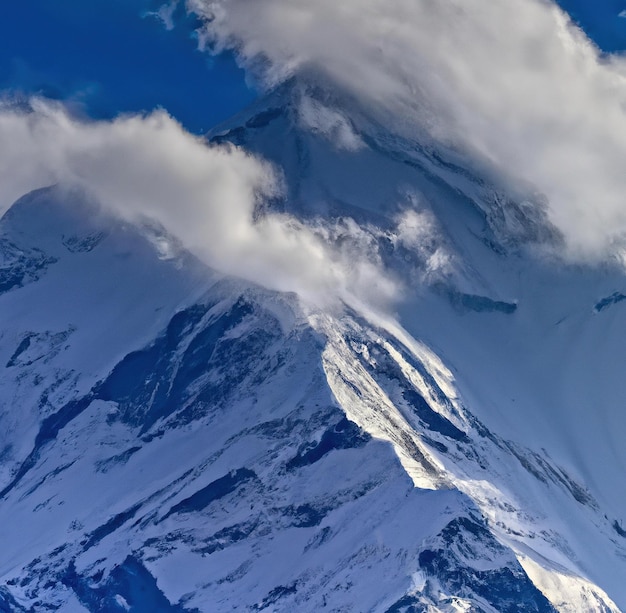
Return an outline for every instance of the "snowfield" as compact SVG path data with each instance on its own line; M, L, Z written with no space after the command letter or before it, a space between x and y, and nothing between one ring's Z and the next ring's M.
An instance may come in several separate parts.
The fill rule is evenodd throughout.
M211 271L156 223L124 223L80 195L55 186L27 194L9 209L0 224L0 611L196 611L509 612L534 611L626 611L626 485L624 331L626 279L621 266L585 267L563 263L549 246L559 239L535 204L508 201L500 190L433 146L389 137L357 106L347 115L340 102L291 82L206 137L212 143L231 142L263 156L283 170L286 196L265 206L292 214L352 257L373 257L403 289L403 299L386 309L356 300L326 307Z

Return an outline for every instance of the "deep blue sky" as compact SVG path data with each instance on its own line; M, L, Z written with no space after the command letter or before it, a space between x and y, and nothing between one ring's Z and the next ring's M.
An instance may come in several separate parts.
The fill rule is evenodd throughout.
M610 52L622 51L626 50L626 18L619 17L619 13L626 10L626 0L558 0L559 4L565 9L596 43L603 51Z
M215 58L199 51L193 36L194 23L179 10L176 29L169 31L154 17L141 17L147 10L156 8L165 1L141 0L14 0L4 6L0 18L0 89L10 88L73 101L92 117L109 118L121 112L149 110L160 104L193 132L206 130L245 106L254 99L254 93L246 86L243 72L236 65L232 56L224 55Z
M166 0L13 0L4 5L0 21L0 89L13 89L67 100L92 117L109 118L121 112L149 110L161 105L193 132L204 131L243 108L253 100L255 95L246 85L243 73L229 54L214 58L198 51L193 35L195 23L178 10L175 30L167 31L159 20L153 17L142 17L146 11L158 8ZM617 16L626 6L626 0L559 0L602 49L609 52L626 49L626 19Z

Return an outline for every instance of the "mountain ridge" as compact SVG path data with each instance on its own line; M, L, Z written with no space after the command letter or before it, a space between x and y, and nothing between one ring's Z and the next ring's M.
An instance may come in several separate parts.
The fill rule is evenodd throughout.
M511 225L459 188L468 177L449 183L368 143L367 135L342 109L296 108L278 113L275 98L270 98L271 113L247 119L212 141L232 140L262 154L284 170L288 196L265 206L301 216L309 222L322 215L332 223L329 239L359 251L363 242L416 293L391 316L345 304L324 311L288 293L277 293L210 271L163 230L146 222L139 228L97 213L79 195L56 188L35 192L13 206L1 221L4 269L25 271L0 297L3 379L0 391L4 427L1 519L7 551L0 562L5 610L121 611L296 610L449 611L618 611L623 601L618 563L626 553L615 505L601 498L607 488L564 462L561 447L544 431L545 449L523 431L501 427L499 401L513 389L492 372L494 356L470 368L477 338L490 350L495 341L523 347L518 337L527 328L536 336L533 307L546 308L548 321L574 296L573 318L595 326L615 308L594 315L593 307L619 275L593 282L597 272L582 271L593 283L573 293L582 272L570 269L560 281L566 292L555 305L515 290L526 289L524 274L554 278L546 262L527 259L526 246L544 235L524 228L503 244L498 237ZM433 222L424 247L396 218L405 209ZM608 563L584 556L600 542ZM531 420L536 414L533 396L524 399ZM453 264L437 269L438 258ZM371 189L382 175L386 185Z

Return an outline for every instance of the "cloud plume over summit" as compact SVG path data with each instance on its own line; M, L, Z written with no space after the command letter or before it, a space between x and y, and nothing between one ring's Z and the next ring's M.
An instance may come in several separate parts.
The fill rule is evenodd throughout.
M188 0L188 6L206 20L204 35L216 49L235 48L244 64L270 87L294 75L338 88L367 107L388 129L413 139L426 133L440 143L459 149L497 170L517 190L537 190L547 197L549 218L565 236L567 253L571 258L595 261L612 255L624 259L626 242L626 59L601 54L561 9L549 0L355 0Z
M253 75L272 87L293 76L339 93L335 99L357 101L384 130L410 140L427 139L455 149L493 171L517 194L537 191L546 196L548 218L565 236L566 256L592 262L613 256L626 263L626 83L626 59L602 55L557 6L546 0L348 0L338 3L327 0L187 0L187 6L204 20L203 36L218 50L231 47ZM259 201L283 197L280 170L237 147L211 145L187 132L163 110L146 116L123 116L111 121L78 121L58 105L34 99L28 112L8 102L0 104L0 211L29 190L56 182L78 186L124 217L152 216L215 269L282 291L293 291L316 302L340 298L387 305L401 291L398 283L384 267L375 244L385 230L299 221L294 216L272 212L257 216ZM346 156L357 155L367 146L350 122L350 107L335 109L311 101L300 108L301 128L330 139ZM449 259L435 248L423 257L428 271L448 269Z
M258 205L265 199L281 197L281 174L268 163L236 147L227 145L213 146L187 132L165 112L159 111L146 116L123 116L113 121L78 121L60 105L35 99L28 111L6 102L0 109L0 212L6 210L17 198L34 189L57 183L84 191L117 215L132 221L147 217L155 219L209 265L224 274L234 275L275 290L296 292L304 299L316 304L355 300L382 305L393 297L397 287L380 269L375 255L347 253L335 248L322 228L307 225L288 215L275 213L257 214Z

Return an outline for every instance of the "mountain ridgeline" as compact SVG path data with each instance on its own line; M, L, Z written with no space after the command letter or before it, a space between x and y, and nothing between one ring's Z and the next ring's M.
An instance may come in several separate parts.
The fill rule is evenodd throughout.
M540 201L518 203L452 154L425 142L411 143L383 132L357 105L338 122L346 103L291 82L207 135L207 143L234 143L269 160L284 173L285 196L260 205L259 216L270 210L285 212L312 226L323 220L337 244L352 244L357 226L383 267L400 279L405 295L392 318L350 305L325 309L305 303L295 294L272 291L210 269L154 224L131 224L56 186L23 195L0 221L0 597L0 611L131 612L135 613L231 611L397 613L470 611L488 613L619 611L626 608L624 452L615 442L626 425L619 411L622 385L618 366L625 350L611 333L622 327L623 274L618 269L582 269L536 257L533 250L559 244L560 238L547 220ZM429 220L427 233L409 236L401 221L408 212ZM336 115L309 112L331 107Z

